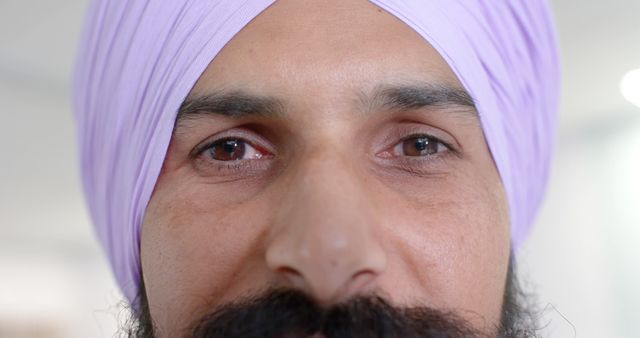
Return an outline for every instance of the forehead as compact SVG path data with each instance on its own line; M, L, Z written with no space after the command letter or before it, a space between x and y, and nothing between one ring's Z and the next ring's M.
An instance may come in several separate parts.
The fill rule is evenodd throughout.
M268 95L275 94L291 98L303 98L307 103L353 97L353 93L372 90L378 83L395 83L418 82L450 87L462 87L442 57L421 37L402 21L366 0L337 0L313 1L279 0L259 15L236 35L215 58L197 82L190 95L206 95L211 89L222 90L249 89L256 93Z

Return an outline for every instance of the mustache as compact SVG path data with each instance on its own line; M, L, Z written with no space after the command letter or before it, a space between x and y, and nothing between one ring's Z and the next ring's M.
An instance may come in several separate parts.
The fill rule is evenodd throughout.
M256 296L246 298L240 301L224 305L197 321L187 337L198 338L211 337L276 338L321 337L330 338L367 337L396 338L425 337L443 338L448 337L483 337L487 336L475 330L465 321L451 312L446 312L426 307L413 307L401 308L395 307L381 297L373 295L355 297L330 307L323 307L301 291L293 290L273 289Z

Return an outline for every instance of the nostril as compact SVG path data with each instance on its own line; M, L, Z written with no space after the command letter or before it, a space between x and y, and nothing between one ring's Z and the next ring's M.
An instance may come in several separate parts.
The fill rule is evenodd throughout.
M377 274L371 270L362 270L354 274L339 287L335 289L335 292L328 298L319 300L322 305L328 305L342 302L356 295L368 294L374 290L375 286L375 282Z
M283 266L276 269L277 275L281 277L285 282L291 286L296 288L301 289L305 286L304 276L297 270L293 268L287 266Z
M284 266L285 267L279 267L277 270L278 273L286 275L292 275L301 276L301 275L298 271L293 268Z
M367 279L372 277L376 274L371 270L362 270L356 273L352 276L352 280L355 281L359 279Z
M373 286L377 275L374 271L370 270L362 270L353 275L347 287L346 294L350 295L358 293L365 293L370 290Z

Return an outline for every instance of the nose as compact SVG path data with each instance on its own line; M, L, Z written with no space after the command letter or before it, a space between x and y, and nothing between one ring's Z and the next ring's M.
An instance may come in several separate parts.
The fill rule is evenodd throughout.
M322 304L337 303L356 294L372 290L378 277L385 269L386 257L381 245L374 233L377 209L373 204L361 176L347 165L337 159L330 159L325 156L319 156L295 172L288 184L282 200L278 206L266 252L266 261L269 268L281 282L305 292Z

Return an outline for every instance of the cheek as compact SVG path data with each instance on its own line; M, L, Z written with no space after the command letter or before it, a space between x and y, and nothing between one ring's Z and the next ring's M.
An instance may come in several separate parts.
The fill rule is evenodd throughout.
M383 279L384 289L395 290L391 295L397 301L415 303L416 297L425 299L430 305L480 313L487 322L498 322L500 315L509 255L509 236L508 217L499 179L495 176L469 171L469 174L428 181L413 181L406 187L396 187L394 194L386 193L387 214L384 219L388 220L383 227L386 249L391 256L390 270ZM393 278L399 275L407 276L403 279Z
M226 298L241 294L252 282L241 283L240 280L264 280L264 276L255 277L264 273L264 267L256 264L255 257L261 252L259 243L266 223L256 215L263 214L259 206L250 206L241 201L229 202L212 187L182 181L174 183L166 180L156 185L162 189L155 191L148 207L142 231L141 256L143 275L151 313L156 322L170 327L160 329L172 332L176 329L170 326L178 323L187 324L195 318L195 314L206 310Z

